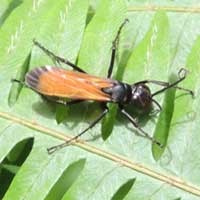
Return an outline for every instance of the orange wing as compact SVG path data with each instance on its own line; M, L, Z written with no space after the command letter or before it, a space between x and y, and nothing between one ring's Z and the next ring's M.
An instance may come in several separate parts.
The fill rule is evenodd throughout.
M60 68L48 66L36 68L26 74L25 81L28 86L37 92L49 96L54 96L64 98L89 100L104 101L110 101L110 95L103 92L102 89L103 88L113 87L113 81L109 79L105 79L79 72L66 70Z

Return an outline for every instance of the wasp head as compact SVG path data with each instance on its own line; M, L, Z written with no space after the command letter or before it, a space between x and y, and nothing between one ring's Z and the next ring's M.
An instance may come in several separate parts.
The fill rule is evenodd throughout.
M150 111L152 105L152 101L151 92L149 88L149 87L144 84L134 84L131 86L132 90L132 94L130 103L134 106L139 113L145 113Z

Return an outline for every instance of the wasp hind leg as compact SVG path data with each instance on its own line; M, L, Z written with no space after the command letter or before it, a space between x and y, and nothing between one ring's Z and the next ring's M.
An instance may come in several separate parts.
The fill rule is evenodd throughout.
M21 86L26 86L25 82L17 79L11 79L11 82L15 83L13 82L23 85Z
M12 84L13 83L17 83L22 86L27 88L32 89L29 85L27 85L25 81L20 80L16 79L11 79Z
M58 150L63 148L64 147L68 145L72 142L76 140L86 132L90 129L94 127L108 112L109 111L108 108L105 108L103 112L92 122L89 126L80 133L77 135L73 137L65 142L55 146L51 147L47 149L49 155L50 154L51 154Z
M75 70L83 73L87 73L85 71L80 68L76 65L72 63L66 59L56 55L52 52L46 48L44 46L34 39L33 41L34 45L35 45L41 49L43 51L50 57L54 59L59 63L60 62L70 66Z

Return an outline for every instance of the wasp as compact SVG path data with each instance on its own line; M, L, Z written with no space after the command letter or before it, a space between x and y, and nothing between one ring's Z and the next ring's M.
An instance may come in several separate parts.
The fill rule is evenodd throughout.
M53 98L56 103L67 106L85 101L94 101L98 102L102 105L103 109L102 113L97 118L93 120L87 128L69 140L61 144L48 148L48 153L52 153L57 150L71 143L97 124L109 112L109 108L105 105L109 102L117 104L120 111L124 117L126 117L137 130L139 135L147 138L161 147L163 147L161 143L152 137L140 127L137 121L126 109L127 105L129 105L144 113L149 111L152 107L153 102L159 108L159 112L162 109L158 102L153 98L157 95L171 88L176 88L185 91L193 96L193 91L177 86L177 85L186 78L187 71L184 69L179 70L179 79L173 83L154 80L145 80L130 84L112 79L112 74L119 37L121 31L127 20L125 20L121 25L112 44L112 50L109 68L106 78L103 78L88 74L82 69L68 60L56 55L35 40L33 40L34 44L59 63L63 63L68 65L73 68L74 71L64 69L57 67L49 66L37 67L25 74L25 82L23 82L14 78L13 81L21 83L43 96ZM158 85L162 87L161 89L153 93L148 86L149 83ZM70 99L70 101L64 101L60 99Z

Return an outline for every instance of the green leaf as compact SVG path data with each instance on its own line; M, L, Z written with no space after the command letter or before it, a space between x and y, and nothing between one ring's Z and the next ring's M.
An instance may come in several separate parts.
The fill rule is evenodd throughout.
M122 185L114 195L112 198L112 200L120 200L124 199L124 198L132 187L135 181L135 179L130 179L130 180L126 182L126 183Z
M126 8L124 1L120 0L116 3L112 1L103 0L99 4L98 8L94 16L88 25L85 31L80 51L78 63L79 65L84 67L84 69L91 73L100 74L106 76L109 64L111 51L112 43L116 35L118 29L122 22L124 21ZM121 14L116 18L116 13Z
M48 200L54 199L52 200L59 199L57 200L62 199L62 198L65 193L70 187L76 179L77 179L84 167L85 161L86 160L82 159L78 161L77 161L69 166L65 171L62 176L54 186L48 195L45 199Z
M10 172L14 174L16 174L19 169L19 167L14 165L10 165L4 164L2 167Z
M111 134L114 126L115 118L117 114L117 105L113 104L112 104L108 106L109 110L109 114L106 115L103 120L101 129L102 135L103 140L106 140Z
M152 144L152 151L154 158L156 161L160 159L165 149L167 142L167 140L169 136L169 132L172 118L174 110L175 92L176 92L175 88L171 88L165 92L164 101L162 106L162 110L159 116L155 130L153 137L155 138L155 140L159 141L162 146L162 148L156 144ZM174 83L177 79L178 81L177 76L172 74L169 79L169 83Z
M200 40L199 36L200 28L199 12L195 1L186 2L180 1L128 1L100 0L102 1L70 0L52 1L54 0L32 1L27 0L14 8L4 20L1 26L0 33L0 151L1 168L4 160L9 157L10 153L22 141L33 138L33 147L12 180L7 173L5 178L0 180L0 196L4 199L27 199L34 200L49 198L56 199L56 196L63 199L111 199L120 193L122 187L124 199L174 199L179 198L189 200L198 200L200 195L199 158L199 134L200 124L199 119L200 113L199 106ZM71 106L65 119L58 125L56 119L57 112L54 104L43 100L39 95L29 89L24 87L13 92L11 78L24 78L25 72L37 66L56 65L53 61L31 42L34 38L56 54L76 63L90 74L102 77L106 77L110 59L112 42L120 25L126 17L130 21L124 28L120 38L119 47L114 70L114 74L121 74L115 78L130 84L147 79L168 81L170 74L177 73L182 66L191 71L179 86L194 90L195 96L194 100L188 95L182 95L182 91L176 91L175 98L167 99L168 94L157 95L156 100L169 111L172 101L174 105L173 114L165 112L161 115L171 118L171 122L167 121L167 129L162 129L163 132L168 133L168 137L164 136L167 141L167 145L158 161L153 158L151 141L135 135L136 131L134 127L119 114L115 118L115 112L111 117L115 121L112 133L105 142L101 137L101 123L97 124L94 128L83 135L81 139L49 156L46 149L52 146L59 144L81 132L101 112L101 108L95 103L83 103ZM151 137L159 123L159 117L137 116L129 109L130 114L138 118L139 124ZM149 85L152 92L159 90L159 86ZM18 160L18 155L23 153L20 147L13 158ZM135 177L134 187L132 178L131 185L126 186L130 181L130 177ZM67 70L71 67L57 64ZM186 7L193 6L198 12ZM31 53L30 62L25 62ZM0 12L7 10L7 4ZM159 6L161 11L155 12ZM5 184L6 179L6 188L1 189ZM107 127L112 126L110 121Z
M0 10L0 28L6 19L16 7L17 7L23 2L20 0L3 0L1 1Z

